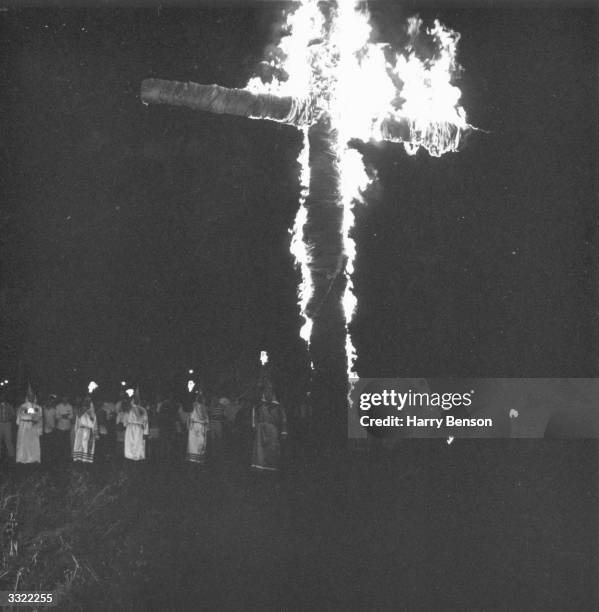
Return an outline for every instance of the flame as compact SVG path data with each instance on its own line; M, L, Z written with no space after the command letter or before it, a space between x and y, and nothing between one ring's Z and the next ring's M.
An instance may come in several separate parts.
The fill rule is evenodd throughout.
M362 201L361 192L367 185L369 180L364 170L363 162L359 153L344 146L339 153L340 157L339 167L341 200L343 212L342 237L346 259L345 272L346 284L342 300L342 305L346 323L346 345L347 373L350 378L357 376L353 369L356 356L356 351L351 339L348 327L353 319L357 306L357 299L354 292L352 277L354 270L354 263L356 255L356 245L350 233L354 225L354 214L353 210L354 202Z
M88 393L90 393L91 394L94 390L98 388L98 384L93 381L89 381L91 382L88 385Z
M342 300L346 323L347 375L354 376L355 349L348 330L358 304L351 281L357 249L351 234L354 223L353 206L363 201L362 193L369 183L360 154L347 145L352 138L367 141L397 140L403 142L406 151L413 156L421 146L434 156L457 150L462 132L469 127L464 110L459 104L461 91L451 82L458 67L456 57L459 35L436 21L423 35L422 20L415 16L408 20L409 42L401 52L392 52L388 45L372 42L368 11L361 9L361 3L342 0L324 5L317 0L304 0L295 3L295 10L288 13L281 28L282 35L277 46L271 48L263 65L268 74L250 79L246 88L253 92L292 97L299 101L310 101L316 119L323 113L330 115L340 181L340 205L343 210L342 237L345 259L346 288ZM304 126L304 145L299 156L301 188L300 204L291 233L290 249L300 270L302 279L298 293L300 310L305 321L299 334L309 344L313 323L306 311L313 293L310 269L311 249L305 235L308 211L305 205L310 181L308 128ZM430 58L423 59L418 56L418 43L422 35L428 36L434 45L434 52ZM393 137L386 126L390 121L406 126L408 136Z
M425 147L432 156L439 156L450 151L456 151L459 144L461 132L469 127L464 109L459 104L461 93L458 87L451 84L452 77L458 68L456 58L459 34L444 27L437 19L427 33L431 37L437 50L437 57L426 61L419 59L416 54L414 43L422 30L422 20L416 17L409 19L409 32L412 40L408 48L408 57L397 54L393 73L403 84L400 94L403 101L399 109L392 114L396 120L406 119L410 127L410 138L404 145L408 154L414 154L420 146Z
M265 366L268 361L268 355L267 351L261 351L260 356L260 360L262 365Z
M300 337L309 344L312 328L312 321L306 313L307 307L313 293L313 286L309 266L310 258L308 245L304 236L304 230L307 220L307 214L306 199L308 194L310 179L308 128L303 129L303 146L298 159L300 166L300 202L291 233L290 251L294 257L301 274L301 280L298 292L300 312L304 322L300 330Z
M188 392L190 393L194 390L195 386L195 382L194 381L190 379L187 383Z
M134 394L134 389L130 388L129 388L124 392L126 393L128 397L132 398Z
M271 50L263 63L267 68L271 80L265 81L259 77L254 77L248 82L246 89L258 93L269 93L282 96L290 96L302 99L309 98L315 87L314 63L318 61L320 53L320 41L324 40L325 34L325 20L316 0L305 0L295 3L296 9L286 15L285 21L281 29L283 34L277 47Z

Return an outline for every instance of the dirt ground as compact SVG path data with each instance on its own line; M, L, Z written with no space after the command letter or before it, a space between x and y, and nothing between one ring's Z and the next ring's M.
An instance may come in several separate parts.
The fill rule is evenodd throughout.
M394 451L373 450L328 453L291 449L281 474L252 474L245 457L228 449L206 469L182 463L152 464L40 467L32 473L4 471L16 483L41 479L54 493L46 511L82 488L111 491L110 500L82 522L96 528L82 529L72 554L91 573L61 605L62 609L103 610L457 610L464 611L535 610L597 610L598 503L597 444L590 441L457 441L450 446L439 440L411 440Z

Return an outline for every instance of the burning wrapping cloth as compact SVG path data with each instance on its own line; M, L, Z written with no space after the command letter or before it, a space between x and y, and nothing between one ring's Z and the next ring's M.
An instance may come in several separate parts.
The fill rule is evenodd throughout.
M216 85L207 85L190 82L186 83L159 79L144 79L141 88L141 99L146 104L163 104L188 107L194 110L249 117L255 119L265 119L300 126L310 123L312 115L312 107L310 99L302 99L289 96L280 97L269 94L256 94L244 89L231 89Z

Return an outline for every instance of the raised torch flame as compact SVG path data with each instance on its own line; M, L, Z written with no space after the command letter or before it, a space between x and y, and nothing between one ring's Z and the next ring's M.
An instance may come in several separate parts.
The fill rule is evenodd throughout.
M268 355L267 351L261 351L260 356L260 361L262 365L263 366L267 364L269 358Z
M91 381L88 385L88 393L90 393L91 394L94 390L98 388L98 384L93 381Z

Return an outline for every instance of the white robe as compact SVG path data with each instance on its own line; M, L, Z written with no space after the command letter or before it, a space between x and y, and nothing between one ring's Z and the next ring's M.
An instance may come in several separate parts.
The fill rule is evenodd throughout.
M95 444L95 439L98 434L97 419L92 409L88 409L83 415L77 417L74 428L73 460L83 462L92 463L94 458Z
M27 401L20 406L17 412L16 422L18 426L16 456L16 462L21 463L38 463L41 461L40 442L40 436L43 430L43 418L42 407Z
M187 453L186 457L187 461L198 463L204 463L206 459L207 441L207 435L209 419L206 407L202 404L196 402L192 411L188 417L188 438Z
M149 429L147 413L143 407L138 407L139 415L134 408L122 414L122 422L125 428L124 453L125 457L132 460L145 460L145 444L144 435L149 435Z

